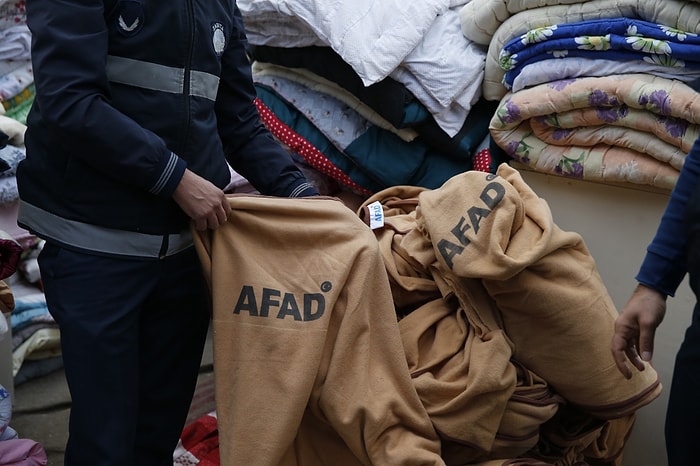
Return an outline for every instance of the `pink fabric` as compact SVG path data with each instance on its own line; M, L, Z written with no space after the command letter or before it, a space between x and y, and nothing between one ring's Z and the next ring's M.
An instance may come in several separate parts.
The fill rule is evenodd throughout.
M5 466L38 466L47 465L48 460L45 452L42 446L36 441L28 439L11 439L9 440L0 441L0 465Z

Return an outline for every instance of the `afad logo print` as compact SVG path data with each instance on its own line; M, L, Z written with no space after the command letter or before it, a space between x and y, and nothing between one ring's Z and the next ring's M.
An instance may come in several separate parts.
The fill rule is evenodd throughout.
M325 294L331 291L334 285L329 281L324 281L320 286L320 292L306 293L296 293L267 287L257 288L251 285L243 285L232 312L236 315L244 313L252 317L273 318L282 320L289 319L296 321L310 322L319 319L324 315L326 308Z
M139 32L143 28L144 22L144 14L141 2L135 1L123 1L121 4L121 10L117 19L117 28L122 35L128 36L132 36Z

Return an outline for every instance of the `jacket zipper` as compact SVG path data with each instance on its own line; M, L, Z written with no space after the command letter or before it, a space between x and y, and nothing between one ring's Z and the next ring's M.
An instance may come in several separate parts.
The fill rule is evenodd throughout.
M183 85L183 95L185 108L185 112L183 126L183 131L181 132L180 147L186 147L186 142L189 134L190 116L191 108L189 91L190 87L191 77L192 61L195 37L195 26L193 0L187 0L186 4L187 14L189 25L189 39L187 55L185 63Z
M167 254L169 246L169 236L170 235L166 234L164 236L163 234L161 246L158 257L161 260L167 257Z

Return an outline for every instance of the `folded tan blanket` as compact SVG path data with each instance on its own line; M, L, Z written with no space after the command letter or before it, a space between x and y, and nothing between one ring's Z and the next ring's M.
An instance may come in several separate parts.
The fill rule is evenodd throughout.
M417 223L424 236L434 246L437 266L464 307L471 310L487 326L493 326L493 308L499 312L502 328L513 344L515 359L549 383L557 393L586 413L605 419L625 417L655 399L662 390L657 373L650 365L627 381L617 370L609 348L617 311L597 270L595 262L579 233L562 231L555 223L546 201L538 197L515 169L503 163L498 169L497 176L476 172L467 172L449 179L440 189L421 192L416 213ZM488 304L480 290L468 279L479 279L491 300L492 309L484 309Z
M445 299L430 265L436 259L430 242L415 240L416 228L415 212L419 194L426 189L407 186L395 186L371 197L359 211L360 217L367 220L371 217L370 205L378 201L383 207L384 227L375 231L390 279L394 301L401 319L399 325L409 367L418 393L442 439L442 455L448 465L458 465L498 455L517 456L535 445L538 440L540 425L552 416L563 399L554 394L546 383L523 367L517 367L511 362L512 349L509 341L501 330L483 332L484 327L470 321L470 317L455 299Z
M443 465L438 437L410 379L388 281L378 244L370 229L339 200L327 198L286 199L251 195L229 197L232 212L226 224L214 231L195 232L195 242L211 292L213 306L214 368L222 466L257 465L369 464L386 465Z
M580 464L583 460L615 460L621 453L637 408L656 399L661 388L653 368L629 383L618 373L610 355L609 346L615 310L580 235L558 229L545 202L534 194L511 166L502 165L497 176L474 172L458 175L436 190L399 186L376 193L361 206L357 214L369 224L377 202L382 205L383 227L375 230L400 315L399 326L408 364L418 393L442 440L442 455L449 466L503 458L502 463L530 456L561 466ZM533 280L542 273L547 280ZM524 309L514 306L522 300ZM561 413L560 406L570 406Z

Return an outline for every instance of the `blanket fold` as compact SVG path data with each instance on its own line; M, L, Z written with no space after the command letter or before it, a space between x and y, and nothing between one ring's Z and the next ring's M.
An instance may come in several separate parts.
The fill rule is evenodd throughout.
M464 6L460 12L460 18L463 32L468 38L479 39L470 33L488 28L488 32L481 36L482 43L489 46L484 65L484 78L482 84L483 97L489 100L499 100L506 94L507 90L503 83L505 71L498 60L505 45L513 39L536 29L556 25L586 21L624 18L637 19L693 34L700 34L700 2L680 0L564 0L474 0ZM480 15L474 12L476 8L485 13L494 8L499 12L494 23L484 20L477 25L473 23L479 20Z
M627 381L616 368L609 349L617 311L596 268L595 262L579 234L562 230L554 223L548 205L524 181L518 171L502 163L496 177L472 172L452 178L439 189L420 193L417 215L418 226L434 246L439 269L451 284L459 300L472 299L480 291L464 279L479 278L503 320L503 329L513 343L515 359L550 383L558 393L571 403L600 418L620 418L632 413L658 396L661 388L657 373L649 366Z
M688 85L677 80L641 73L559 80L506 94L491 120L490 131L494 143L505 151L508 156L540 172L608 183L628 183L655 187L667 192L673 188L686 155L700 134L700 96Z
M474 171L455 176L435 190L400 185L374 194L356 212L368 224L376 202L383 206L384 226L375 230L400 316L399 325L408 364L417 390L442 440L442 455L448 465L473 464L549 464L572 465L618 458L638 409L659 397L661 387L656 371L650 366L627 381L617 370L609 350L616 310L581 235L558 228L545 201L532 192L514 168L502 163L495 176Z
M232 210L227 223L214 231L195 232L195 243L212 293L216 400L222 465L367 464L441 465L440 447L435 431L411 381L403 351L389 286L375 238L365 224L337 199L324 197L295 199L232 195L229 199Z

